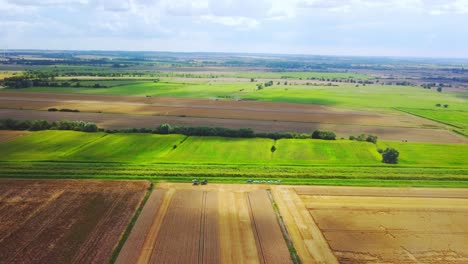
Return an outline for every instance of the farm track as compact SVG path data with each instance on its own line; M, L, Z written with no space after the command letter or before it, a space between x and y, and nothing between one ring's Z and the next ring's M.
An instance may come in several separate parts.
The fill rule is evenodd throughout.
M167 190L164 195L162 203L158 212L155 219L154 219L150 228L149 233L143 245L143 248L138 258L137 263L149 263L150 259L152 255L154 244L158 235L163 221L171 201L172 197L174 194L174 190Z
M144 244L147 238L150 234L150 230L152 225L153 220L156 216L162 204L166 190L159 189L153 191L136 222L134 226L130 235L126 241L115 263L118 264L132 263L137 261L143 249Z
M282 216L300 260L304 263L331 263L339 263L332 251L328 243L325 239L321 231L309 213L305 205L291 187L283 186L274 186L271 190L276 203Z
M298 195L313 195L336 196L355 196L378 197L417 197L440 198L468 198L468 193L466 189L451 189L448 191L445 189L423 188L384 188L386 187L378 188L356 187L333 187L333 188L322 186L299 186L294 188L294 189Z

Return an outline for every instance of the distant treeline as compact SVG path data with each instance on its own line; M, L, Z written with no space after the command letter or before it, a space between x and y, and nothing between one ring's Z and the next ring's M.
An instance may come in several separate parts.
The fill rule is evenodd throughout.
M255 133L252 129L248 128L234 129L215 127L196 127L174 126L166 123L162 124L155 128L138 128L116 129L106 129L98 128L95 123L82 121L70 121L66 120L50 122L43 120L23 121L11 119L0 119L0 129L7 130L28 130L32 131L47 130L68 130L88 132L123 133L136 133L159 134L180 134L188 136L215 136L241 138L256 138L284 139L306 139L310 138L328 140L335 140L336 136L334 132L322 130L315 130L311 134L283 132Z
M82 87L103 88L107 88L107 86L97 83L89 85L82 85L79 81L71 82L66 81L64 82L58 82L46 79L40 79L35 77L27 76L14 76L6 78L2 81L2 85L3 85L9 88L22 88L39 87L43 86L44 87L78 87L76 88Z
M83 121L71 121L65 120L59 121L49 122L45 120L35 120L31 121L27 120L24 121L11 119L0 119L0 129L7 130L28 130L32 131L49 130L68 130L88 132L96 132L100 131L95 123Z

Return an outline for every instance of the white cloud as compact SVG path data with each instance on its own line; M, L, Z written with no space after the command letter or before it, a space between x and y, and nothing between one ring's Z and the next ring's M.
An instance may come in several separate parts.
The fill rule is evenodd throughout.
M369 50L395 54L408 52L413 49L417 51L419 46L427 45L423 50L441 54L455 51L468 56L468 50L461 43L468 43L468 30L463 26L468 24L468 0L270 0L66 0L0 0L0 46L4 43L17 46L46 47L78 48L81 44L83 48L114 49L134 49L138 47L155 50L171 48L178 49L216 50L223 49L227 51L243 49L261 52L280 52L293 53L321 51L326 52L349 50L355 52ZM429 38L430 34L437 36Z
M237 17L217 16L209 15L207 16L203 16L202 15L201 20L232 27L243 30L252 29L258 27L259 23L257 20L251 18L243 17Z

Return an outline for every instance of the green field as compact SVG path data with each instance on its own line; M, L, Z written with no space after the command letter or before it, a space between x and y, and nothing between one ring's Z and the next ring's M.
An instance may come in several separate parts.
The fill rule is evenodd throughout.
M271 155L270 149L273 144L273 140L269 139L257 138L250 139L236 138L208 137L188 137L188 139L162 159L167 162L192 163L229 163L234 164L239 163L243 164L248 163L262 163L269 162Z
M186 138L182 135L144 135L146 136L131 134L109 134L89 143L85 145L77 151L73 152L61 158L68 160L99 162L154 162L167 154L172 150L173 146L178 144Z
M429 90L418 87L378 85L357 86L349 84L341 84L337 86L310 86L297 84L293 85L275 84L271 87L267 87L261 90L256 90L256 83L246 82L233 83L225 82L219 83L169 81L159 82L145 82L134 84L117 86L110 88L75 88L53 87L38 87L23 89L15 89L15 91L34 92L50 92L118 95L141 96L167 96L214 99L215 98L233 100L241 99L280 102L315 104L359 109L366 108L387 109L394 112L393 108L432 109L438 103L449 104L453 119L464 118L464 113L458 111L468 111L468 105L466 99L458 97L456 93L439 93L433 90Z
M56 131L52 130L37 132L0 144L0 161L70 161L116 162L137 163L229 164L315 165L319 164L364 165L383 166L376 146L370 143L345 140L330 141L306 139L282 139L277 141L261 138L236 138L184 136L180 135L126 134L89 133L69 131ZM400 165L423 165L431 167L457 166L462 167L467 166L468 145L462 144L433 144L390 142L379 142L377 147L382 148L389 146L394 147L401 152L401 160ZM272 153L271 148L274 144L277 150Z
M273 155L273 159L275 163L284 164L296 164L300 163L309 164L322 164L326 163L337 164L376 164L380 163L381 157L374 144L365 142L360 142L344 140L334 141L313 140L293 139L283 139L277 141L275 146L277 148Z
M43 131L32 133L0 144L0 177L88 178L119 179L143 179L181 181L189 181L194 178L206 178L216 182L243 182L248 179L280 179L287 184L317 184L383 186L417 186L468 187L468 168L466 160L468 156L468 145L451 145L386 142L379 142L377 146L383 148L389 146L397 148L401 154L400 163L396 165L382 164L375 144L345 140L329 141L306 139L290 139L274 140L258 138L248 139L212 137L188 137L180 135L125 134L88 133L68 131ZM273 154L270 147L274 144L277 149Z
M468 136L468 110L465 109L460 111L454 110L449 106L451 108L447 109L439 107L435 107L432 109L403 108L401 110L405 112L429 119L449 125L455 127L455 131L456 130L467 136Z
M463 166L468 167L468 145L464 144L441 144L419 143L389 142L379 142L378 146L383 149L387 147L392 147L396 149L400 152L399 163L402 164L406 164L415 165L415 164L435 166Z

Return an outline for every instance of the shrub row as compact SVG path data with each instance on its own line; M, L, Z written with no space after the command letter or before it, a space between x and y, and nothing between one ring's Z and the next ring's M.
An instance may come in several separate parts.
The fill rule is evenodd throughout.
M58 112L56 111L63 112L80 112L79 110L75 109L68 109L64 108L66 109L49 108L48 111L51 112Z
M0 119L0 129L17 130L28 130L32 131L49 130L70 130L88 132L96 132L99 130L96 124L91 122L79 121L69 121L65 120L61 121L51 122L44 120L22 121L10 119Z
M304 139L311 138L311 134L306 134L283 132L256 133L250 128L233 129L217 127L193 127L175 126L165 123L153 129L149 128L106 129L99 129L95 123L82 121L71 121L65 120L53 122L49 122L45 120L22 121L11 119L0 119L0 129L15 130L29 130L33 131L46 130L70 130L88 132L93 132L102 131L108 133L141 133L164 134L180 134L190 136L216 136L225 137L248 138L256 137L274 139ZM317 130L312 133L312 138L316 139L335 140L335 132Z

